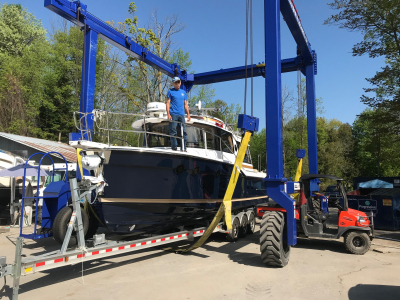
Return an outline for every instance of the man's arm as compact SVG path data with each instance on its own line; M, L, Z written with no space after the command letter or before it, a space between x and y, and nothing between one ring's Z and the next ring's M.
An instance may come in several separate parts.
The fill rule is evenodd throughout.
M184 103L184 107L188 117L189 118L187 118L189 122L191 119L189 111L189 106L188 108L187 100L185 100Z
M169 120L172 120L172 118L170 114L170 99L167 99L166 105L167 115Z

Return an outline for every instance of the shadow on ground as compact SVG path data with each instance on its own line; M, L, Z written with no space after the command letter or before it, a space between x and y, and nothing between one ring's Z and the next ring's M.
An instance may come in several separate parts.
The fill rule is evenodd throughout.
M330 251L338 253L344 253L344 254L348 253L345 249L344 243L340 240L311 239L303 238L297 238L297 244L293 247L297 248L315 250L319 250Z
M374 300L378 299L393 300L400 300L400 286L378 285L360 284L350 288L348 294L349 300Z
M19 294L25 293L40 287L50 286L67 280L78 279L82 276L82 264L78 264L67 266L60 268L42 271L40 273L47 275L25 283L20 286ZM85 262L83 264L84 275L88 275L99 272L145 260L162 256L168 254L168 252L157 252L143 257L135 258L119 262L112 262L107 258ZM7 286L4 292L0 294L0 298L5 297L12 298L12 278L8 278ZM143 253L153 251L155 249L144 249L135 253ZM124 254L112 256L112 258L124 256Z
M209 251L217 252L227 254L231 260L240 264L257 267L265 267L262 262L259 254L238 252L237 250L251 243L258 244L259 235L257 231L255 234L249 235L245 238L241 239L234 243L227 242L225 234L217 233L213 234L209 239L202 247ZM154 250L161 250L166 247L171 246L175 248L182 247L189 247L198 240L191 242L184 241L167 245L163 247L158 247L140 250L134 253L144 253L148 252L149 254L141 257L133 258L119 262L110 261L110 259L121 257L130 254L121 254L113 256L109 258L101 258L97 260L85 262L83 263L84 275L88 275L104 271L122 266L139 262L166 255L171 254L171 251L158 251L154 253ZM78 264L62 267L62 273L60 268L39 272L47 275L22 284L19 291L20 294L34 290L40 287L50 286L67 280L78 279L82 276L82 264ZM51 251L59 249L60 246L52 239L44 239L24 246L24 248L33 249L37 247L42 247ZM12 295L12 278L9 277L5 291L0 294L0 300L4 297L11 299ZM185 254L176 254L179 255L191 255L203 258L207 258L210 256L195 252L189 252ZM213 242L222 245L220 246L208 245ZM35 253L36 256L42 253Z
M394 232L388 231L384 231L376 230L375 233L377 239L382 238L386 238L395 240L400 241L400 232L398 231Z

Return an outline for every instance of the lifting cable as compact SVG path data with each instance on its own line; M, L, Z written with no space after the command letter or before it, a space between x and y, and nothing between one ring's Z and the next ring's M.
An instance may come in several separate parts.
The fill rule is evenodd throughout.
M227 189L226 190L223 200L215 216L203 235L202 235L198 241L188 248L181 248L175 249L171 247L167 248L163 250L178 252L176 253L183 253L191 251L202 246L217 226L222 218L225 216L225 223L229 234L232 229L232 213L231 215L232 204L231 200L240 175L243 161L245 156L252 132L246 131L242 139L235 161ZM248 55L249 33L249 20L250 22L250 41L251 63L251 116L253 116L253 41L252 10L252 0L246 0L246 28L245 63L245 82L244 105L244 114L246 114L247 86L247 63Z
M251 80L251 116L253 116L253 71L254 67L253 62L253 17L252 0L246 0L246 28L245 51L245 80L244 103L244 114L246 114L247 102L247 87L248 67L247 63L248 59L248 52L249 42L250 44L250 58L251 70L250 74ZM249 30L250 32L250 42L249 39Z

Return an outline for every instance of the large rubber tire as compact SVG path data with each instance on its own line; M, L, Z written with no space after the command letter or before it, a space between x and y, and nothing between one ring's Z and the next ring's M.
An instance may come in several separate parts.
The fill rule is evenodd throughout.
M260 244L261 256L262 260L267 266L278 267L283 267L287 265L289 261L290 253L290 247L284 239L285 225L285 220L284 216L282 212L274 211L265 212L261 221L260 232Z
M240 223L239 219L235 217L232 223L232 228L231 233L227 234L227 239L229 242L233 242L237 240L239 235Z
M360 255L362 255L366 253L369 249L371 245L371 240L369 237L367 233L358 231L352 231L347 233L346 233L344 237L344 243L347 251L353 254Z
M253 212L249 214L248 223L248 227L247 234L253 234L255 231L256 220L255 219L255 215Z
M239 237L242 238L246 237L248 229L248 219L247 215L243 215L241 225L240 223L239 233Z
M68 224L70 221L73 210L72 206L67 206L60 210L56 216L54 220L52 229L54 238L58 243L63 244L64 239L66 235ZM85 210L81 208L81 212L82 218L85 236L88 230L89 223L89 219L87 214ZM77 239L75 229L71 235L70 241L69 242L68 247L71 247L77 245Z

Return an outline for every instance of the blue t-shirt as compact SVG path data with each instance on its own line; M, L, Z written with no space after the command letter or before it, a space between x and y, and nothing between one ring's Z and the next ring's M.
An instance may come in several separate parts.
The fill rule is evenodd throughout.
M185 115L184 106L184 101L188 99L188 97L185 91L181 89L177 90L175 88L171 88L168 92L167 95L167 99L170 99L170 114L173 115Z

